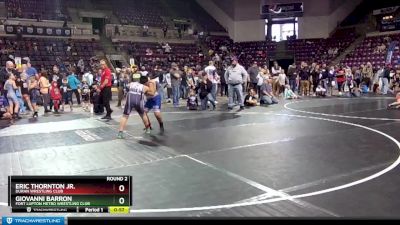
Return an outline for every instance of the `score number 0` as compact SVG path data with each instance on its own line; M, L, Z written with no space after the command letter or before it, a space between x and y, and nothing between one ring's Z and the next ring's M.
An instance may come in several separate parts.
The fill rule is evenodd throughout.
M124 185L120 185L118 189L120 192L124 192L125 190L125 186ZM119 204L123 205L125 203L125 199L122 197L120 198L119 199Z

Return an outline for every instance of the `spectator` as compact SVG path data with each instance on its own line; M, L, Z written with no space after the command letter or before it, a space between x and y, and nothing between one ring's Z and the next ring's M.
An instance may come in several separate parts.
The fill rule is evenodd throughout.
M164 25L162 29L163 30L163 34L164 38L166 38L168 30L168 26L166 25Z
M26 61L27 68L26 72L28 76L28 79L33 76L34 77L37 79L39 79L39 75L36 69L37 68L32 67L31 63L30 62L29 60L27 63Z
M346 75L345 69L342 67L340 67L337 72L336 75L336 79L339 92L339 95L341 95L342 86L346 79L345 75Z
M129 82L128 75L127 77L126 69L122 69L122 72L118 74L118 80L117 84L118 88L118 100L116 108L117 107L121 107L121 104L124 97L124 92L126 89Z
M199 85L197 89L198 93L199 91L199 95L201 102L201 108L202 110L206 110L207 108L207 103L209 102L211 103L213 107L212 110L215 110L215 103L211 93L212 89L212 83L209 79L207 74L206 73L202 73L202 80Z
M384 95L386 95L388 91L389 87L390 73L391 70L390 65L387 65L384 70L383 74L382 75L382 86L381 93Z
M171 65L170 74L172 90L173 99L173 103L174 107L179 107L180 88L182 72L176 63L172 63Z
M279 66L277 61L274 61L273 64L272 71L271 69L272 75L271 73L273 81L272 86L274 94L278 93L279 92L278 77L280 73L281 75L281 70L283 69Z
M50 92L50 95L53 106L54 104L54 109L55 113L57 113L59 112L59 108L62 98L61 92L56 81L54 81L53 80L52 85Z
M212 83L212 89L211 93L214 100L217 104L216 98L218 90L218 84L220 81L219 75L217 74L217 70L215 66L214 65L214 61L209 61L209 64L204 70L208 77L208 81L209 79Z
M278 100L275 97L272 89L272 85L273 79L270 78L265 80L263 85L262 86L260 92L261 90L261 97L260 104L265 104L269 105L274 104L278 104Z
M79 94L80 87L79 89L80 81L77 79L76 70L73 66L70 70L70 74L67 78L69 87L70 87L72 92L76 94L75 95L77 100L77 104L80 106L81 105L80 92ZM73 101L72 104L73 106ZM72 102L72 99L71 100Z
M252 87L257 94L257 84L258 82L257 77L260 72L257 62L253 62L252 66L248 69L247 73L249 74L250 79L251 89Z
M146 37L148 36L149 28L147 24L144 24L143 27L143 36Z
M310 75L313 88L312 86L312 88L314 96L316 96L316 89L319 83L320 76L321 70L320 72L320 67L319 65L315 65L315 67L313 67L310 71Z
M92 86L94 81L94 77L90 70L90 69L87 68L86 71L87 72L83 74L82 81L84 78L87 82L89 86Z
M180 92L180 97L183 99L187 99L189 83L188 78L188 74L189 70L187 66L185 66L181 77Z
M164 53L166 54L170 54L172 49L168 43L166 43L161 47L164 49Z
M180 40L182 37L182 29L180 25L178 27L178 36Z
M85 66L84 61L81 57L80 60L78 62L77 66L79 69L79 75L82 75L85 71Z
M287 81L287 77L284 70L282 69L281 68L281 72L278 77L278 88L279 86L278 91L279 89L278 94L279 97L283 92L284 94L286 83L288 83Z
M256 93L254 88L250 88L249 91L244 100L244 105L248 107L257 106L258 104L257 98L256 97Z
M227 81L228 85L228 99L229 97L228 105L228 109L232 111L234 104L234 93L235 93L238 99L238 101L240 105L240 109L242 110L244 109L243 88L242 84L244 83L248 76L247 72L244 68L244 67L238 64L238 60L234 57L232 60L231 64L227 69L225 73L225 80Z
M296 92L297 88L297 84L298 76L296 63L294 62L293 64L289 66L287 74L288 76L289 81L289 85L292 91Z
M358 97L360 96L360 92L356 82L354 80L351 74L352 73L350 73L346 75L346 79L342 86L342 90L345 96L350 97Z
M153 51L149 48L147 48L146 51L145 55L148 56L152 56L153 55Z
M187 102L187 109L190 110L197 110L198 108L198 101L195 90L193 89L191 89L189 93L189 96Z
M147 77L149 73L146 69L145 65L144 67L143 65L140 70L141 77L142 76Z
M50 94L49 92L51 85L49 82L48 76L46 72L41 72L40 78L39 80L40 94L42 95L43 101L44 113L46 114L52 111L48 108L50 104Z
M120 36L121 34L120 35L119 25L115 25L114 30L114 34Z
M300 82L300 92L301 96L308 96L309 94L309 74L307 68L307 64L304 62L302 62L299 74Z
M3 90L4 85L6 81L8 78L9 74L14 72L14 63L11 61L7 61L6 64L6 66L0 70L0 91ZM6 93L2 93L5 95L6 95Z
M373 71L372 64L369 62L368 61L366 68L365 66L363 70L362 71L362 81L366 84L368 88L372 89L371 86L373 75Z
M297 99L300 97L298 96L291 90L290 85L286 85L284 93L284 98L287 99Z

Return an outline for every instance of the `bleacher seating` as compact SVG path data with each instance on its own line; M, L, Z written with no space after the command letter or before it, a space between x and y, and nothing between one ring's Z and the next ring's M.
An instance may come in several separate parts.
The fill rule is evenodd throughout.
M364 39L362 43L357 46L355 50L348 54L344 60L341 62L350 66L359 66L368 62L370 62L375 69L377 66L385 66L386 56L387 50L381 51L383 52L377 52L377 47L385 43L386 49L389 44L386 39L390 36L391 41L400 41L400 34L395 34L388 36L382 36L368 37ZM394 51L392 57L392 63L396 65L399 55L400 57L400 51L398 47Z
M198 47L194 44L174 44L172 43L168 45L171 47L171 54L164 53L162 49L161 44L152 42L146 43L121 42L120 42L115 43L115 47L118 48L128 49L129 53L139 60L143 65L147 65L151 64L155 61L164 65L173 62L185 62L189 64L193 64L198 62L198 57L197 53ZM154 54L146 55L146 49L151 49Z
M6 0L5 3L6 8L8 17L13 18L20 18L37 19L38 17L42 20L71 20L71 19L64 5L65 2L60 0Z
M101 48L98 42L93 40L82 40L51 38L23 38L23 40L18 40L13 37L0 37L0 48L2 52L7 51L6 54L1 54L0 59L0 65L4 65L11 55L15 57L29 57L33 66L40 68L42 67L48 69L57 64L57 60L61 60L63 62L77 63L82 58L88 66L90 58L95 56L95 51L101 49ZM48 51L47 46L52 46L52 51ZM67 51L68 46L71 46L71 50ZM34 46L38 46L36 51Z
M292 40L288 41L288 49L294 51L295 55L295 60L298 64L302 61L309 62L325 63L329 63L339 54L345 49L354 41L356 37L353 33L349 35L344 37L333 37L325 39L304 39ZM335 49L336 47L338 51L336 55L329 55L328 53L329 49Z
M268 54L275 51L276 49L276 42L264 41L259 41L257 42L243 42L235 43L233 47L233 52L238 56L241 63L247 67L251 65L252 63L256 61L259 65L265 64L268 59Z

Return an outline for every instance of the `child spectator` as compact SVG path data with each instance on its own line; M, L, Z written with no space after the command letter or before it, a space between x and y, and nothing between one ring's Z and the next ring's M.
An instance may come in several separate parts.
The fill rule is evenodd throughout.
M89 111L90 99L90 88L86 80L87 79L83 79L82 84L83 82L81 90L83 102L83 107L84 111Z
M250 107L259 105L259 104L256 97L256 93L254 89L252 88L251 88L245 98L244 101L245 106Z
M287 79L286 75L283 69L281 69L281 71L278 76L278 84L277 84L279 87L279 97L285 90L285 84L289 82L286 81Z
M52 86L50 90L50 94L51 100L53 104L55 113L59 113L60 103L61 102L62 98L61 92L57 84L57 81L53 81L52 84Z
M291 90L290 85L286 85L286 87L284 93L284 98L287 99L297 99L300 97L297 95Z
M189 96L187 102L187 109L190 110L197 110L198 108L198 100L196 94L196 93L192 88L189 93Z
M67 79L65 78L63 78L62 81L61 94L62 92L62 106L61 111L64 112L64 108L65 104L69 104L70 105L70 109L71 113L73 111L72 104L72 91L71 87L70 87Z
M321 97L326 97L327 89L326 89L324 84L326 83L324 81L320 81L319 84L316 89L316 96Z

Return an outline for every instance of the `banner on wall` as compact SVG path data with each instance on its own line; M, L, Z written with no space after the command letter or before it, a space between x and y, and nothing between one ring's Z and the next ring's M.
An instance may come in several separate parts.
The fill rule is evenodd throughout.
M261 15L262 19L274 18L287 17L299 17L303 16L303 3L299 2L299 3L276 4L268 5L262 5L261 8Z
M48 36L55 36L66 37L70 37L72 33L70 28L59 28L45 27L27 26L7 25L6 24L5 29L6 34L18 34L27 35Z
M400 30L400 18L396 18L392 20L382 20L381 23L381 32L390 31Z
M399 8L399 6L392 6L394 7L389 7L378 9L373 11L373 15L391 14L392 13L396 12Z

